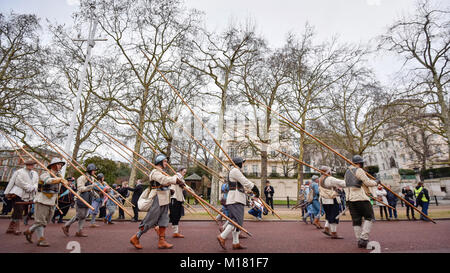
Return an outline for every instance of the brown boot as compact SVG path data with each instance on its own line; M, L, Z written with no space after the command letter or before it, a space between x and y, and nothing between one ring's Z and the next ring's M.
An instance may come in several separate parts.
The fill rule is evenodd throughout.
M324 227L324 231L322 231L323 233L329 236L331 236L330 230L329 227Z
M331 232L331 239L343 239L343 237L337 235L337 232Z
M14 232L15 235L19 235L23 232L20 231L20 221L19 221L15 223L15 227Z
M139 241L139 240L136 234L130 239L130 243L137 249L141 249L143 248Z
M159 227L159 235L158 248L163 249L168 249L173 247L173 244L169 244L166 240L165 242L165 233L166 227Z
M76 237L87 237L89 236L85 234L81 231L77 232L75 234Z
M225 242L225 238L224 240L219 234L217 238L217 239L221 247L225 250L226 250Z
M322 229L324 228L320 225L319 218L315 218L313 223L318 229Z
M68 236L69 236L69 228L71 227L67 226L62 226L62 230L65 235Z
M6 232L8 234L14 234L16 223L17 222L11 221L8 228Z
M31 243L33 243L32 238L32 234L34 233L28 230L27 230L22 234L24 234L27 241Z
M241 249L245 249L247 248L243 246L239 243L237 244L232 244L232 249L236 250Z
M46 247L51 246L47 243L49 242L46 242L44 237L40 237L37 243L37 246Z
M174 233L173 236L173 238L184 238L185 236L179 233Z

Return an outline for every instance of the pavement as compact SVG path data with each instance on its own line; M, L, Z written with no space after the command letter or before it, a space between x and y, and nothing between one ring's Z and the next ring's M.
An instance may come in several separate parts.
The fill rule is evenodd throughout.
M9 223L9 219L2 218L0 222L0 253L67 253L71 252L92 253L234 253L367 253L371 252L392 253L450 253L450 220L436 220L436 224L420 221L375 221L370 237L375 249L370 250L357 248L352 226L350 221L341 222L338 227L338 234L345 238L341 240L334 240L324 234L312 225L297 221L263 221L245 220L244 227L253 235L239 241L248 249L238 250L231 250L231 234L226 243L228 250L223 250L219 245L216 238L219 233L218 226L215 222L209 220L185 221L180 221L180 231L186 238L172 238L172 228L168 228L166 234L167 242L174 244L174 248L161 250L157 248L157 235L152 229L141 237L141 243L144 248L140 250L134 248L129 242L131 236L137 232L139 223L127 221L118 221L113 226L97 222L101 226L97 228L84 227L84 231L89 237L81 238L74 236L78 224L71 225L70 237L66 237L61 230L62 224L49 224L45 230L45 236L51 247L46 248L37 246L26 241L23 235L13 235L5 233ZM21 230L25 229L22 223ZM34 234L33 241L37 240Z

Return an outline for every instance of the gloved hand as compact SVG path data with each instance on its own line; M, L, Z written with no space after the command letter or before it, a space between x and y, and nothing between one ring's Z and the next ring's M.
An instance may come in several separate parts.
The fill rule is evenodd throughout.
M253 188L252 189L253 194L254 193L257 198L259 198L260 195L259 190L255 184Z

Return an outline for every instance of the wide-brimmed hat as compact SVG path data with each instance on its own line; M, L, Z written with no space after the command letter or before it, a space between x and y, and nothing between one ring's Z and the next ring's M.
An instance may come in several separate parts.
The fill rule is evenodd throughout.
M48 164L47 168L50 169L51 166L55 164L59 164L59 163L63 164L64 167L65 164L66 163L59 158L53 158L49 164Z
M36 161L31 159L29 159L25 161L24 164L27 165L32 165L36 164Z

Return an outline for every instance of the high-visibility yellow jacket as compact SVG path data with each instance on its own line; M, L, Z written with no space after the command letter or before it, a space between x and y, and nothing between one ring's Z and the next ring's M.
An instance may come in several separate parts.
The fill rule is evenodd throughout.
M422 193L423 187L421 187L418 189L413 190L415 191L415 195L416 199L417 199L420 193L421 191ZM425 195L426 194L422 194L422 196L421 201L426 202L428 202L428 200Z

